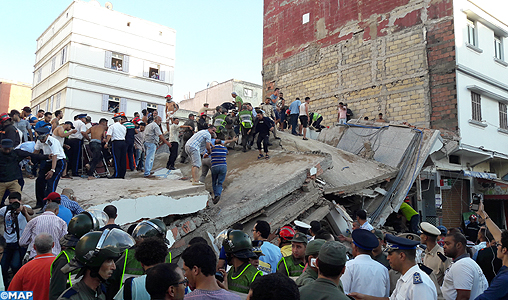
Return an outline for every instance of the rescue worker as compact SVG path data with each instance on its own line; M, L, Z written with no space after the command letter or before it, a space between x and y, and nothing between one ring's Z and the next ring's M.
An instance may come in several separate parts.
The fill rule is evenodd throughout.
M71 134L65 142L70 148L66 152L69 161L69 165L68 170L70 170L73 176L79 176L78 171L80 169L81 165L83 139L91 140L86 133L87 129L85 123L87 114L80 114L76 116L75 121L73 121L73 125L77 132Z
M99 231L99 223L98 218L93 214L95 213L86 211L73 217L69 223L68 228L68 233L60 241L62 249L60 253L55 259L51 266L50 273L51 271L51 277L49 291L49 300L56 300L67 288L72 287L71 275L76 275L78 270L65 274L60 270L75 257L75 247L81 237L91 231ZM104 216L98 216L100 217L104 220Z
M320 132L326 126L322 126L321 123L323 119L322 115L316 112L310 112L309 115L310 121L309 119L309 124L314 128L316 132Z
M282 258L277 267L277 273L281 273L290 277L297 277L301 275L305 267L304 264L305 252L307 244L307 238L305 234L300 232L296 232L294 236L291 240L292 251L291 255Z
M242 99L236 92L232 92L231 95L234 99L234 102L239 110L240 110L243 105L243 101Z
M216 115L214 115L213 120L213 124L216 128L216 132L218 140L219 139L224 140L225 134L226 117L227 117L223 110L224 109L220 106L217 107L218 110Z
M108 128L106 142L104 146L106 149L111 139L111 141L113 158L115 171L113 176L108 178L120 178L124 179L126 171L126 161L127 145L125 140L127 131L127 127L123 126L122 116L126 115L122 112L120 113L115 113L113 119L115 123Z
M242 109L238 114L238 115L240 126L240 130L242 138L242 144L243 152L247 152L247 145L250 151L251 148L250 143L251 136L252 138L251 133L253 126L253 119L251 111L249 110L248 109L246 105L242 105Z
M223 246L225 250L228 264L232 266L227 275L228 289L234 291L247 294L248 295L251 283L255 280L257 276L262 276L262 272L258 270L248 262L250 258L257 259L257 255L252 250L252 242L249 236L245 233L239 230L232 230L228 232L227 237L223 242Z
M279 247L281 251L283 257L285 257L291 255L292 250L291 239L293 239L295 232L293 228L289 226L284 226L279 230L278 237Z
M295 281L298 287L304 286L306 284L312 282L318 278L318 271L317 267L315 263L316 259L318 258L321 247L326 241L322 239L315 239L310 242L307 246L305 252L305 263L307 264L306 268L300 276Z
M439 286L443 285L444 274L450 265L452 261L444 255L444 251L442 247L437 244L437 237L441 234L440 230L433 225L427 222L421 222L420 227L422 232L420 236L420 240L421 244L425 244L427 246L425 250L425 255L423 259L423 264L433 270L433 272L436 276Z
M77 276L78 277L84 276L80 281L62 293L58 299L81 300L96 299L105 300L106 296L102 289L101 285L110 278L116 268L115 262L124 252L128 248L134 245L134 239L129 235L123 231L118 229L106 230L102 232L98 231L90 232L81 237L76 246L74 259L64 267L65 271L72 271L77 268L81 268Z

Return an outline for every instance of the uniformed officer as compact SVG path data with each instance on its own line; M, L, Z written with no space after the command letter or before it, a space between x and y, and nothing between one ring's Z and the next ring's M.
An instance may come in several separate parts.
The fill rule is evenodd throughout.
M413 299L437 300L437 292L434 284L428 275L419 268L415 261L416 253L416 248L419 242L412 240L387 234L386 236L388 259L392 268L397 271L403 273L397 282L395 289L389 298L384 298L369 296L358 293L354 293L348 294L356 299L392 299L390 300L400 299L415 300Z
M71 275L75 275L78 270L65 274L60 270L75 257L75 247L81 237L91 231L95 231L99 230L99 222L93 213L86 211L73 217L70 221L68 227L68 233L60 241L63 250L60 253L55 259L51 266L50 273L51 271L51 276L49 292L49 300L56 300L61 295L63 291L72 286Z
M451 259L445 256L443 248L437 244L437 238L441 233L441 231L433 225L427 222L421 222L420 227L422 232L420 238L421 243L426 245L425 255L423 259L423 264L433 270L433 272L436 276L439 286L443 285L443 280L445 271L451 263Z
M106 298L101 286L112 274L116 268L115 262L123 253L128 248L134 245L134 240L130 235L119 229L107 229L102 232L98 231L90 232L81 237L76 246L75 253L75 258L68 264L64 268L65 271L72 271L79 267L81 269L76 277L84 276L80 281L62 293L58 299L82 300L95 299L105 300Z
M314 281L318 278L318 270L315 262L319 255L320 250L322 246L326 241L322 239L316 239L308 243L305 252L305 263L307 264L306 268L300 276L295 281L298 287L304 286L304 285Z
M305 267L304 262L306 246L307 246L307 237L304 233L296 232L291 242L292 247L292 251L291 255L282 258L279 262L277 268L277 273L281 273L290 277L298 277L302 274Z
M223 246L225 250L228 264L232 266L227 275L228 289L234 291L247 294L248 295L251 283L255 280L257 276L262 276L262 272L258 270L248 262L250 258L257 258L257 255L252 250L252 242L249 236L245 233L239 230L229 230L226 238L223 242Z
M291 241L293 238L295 234L295 232L293 228L289 226L284 226L279 230L278 234L279 238L278 236L279 247L281 251L283 257L291 255L291 247L292 249Z
M114 166L115 170L114 174L109 178L125 178L126 169L127 147L125 140L127 130L125 126L122 125L122 117L126 115L123 112L119 113L115 113L113 119L115 123L108 128L106 142L104 147L106 148L111 141Z

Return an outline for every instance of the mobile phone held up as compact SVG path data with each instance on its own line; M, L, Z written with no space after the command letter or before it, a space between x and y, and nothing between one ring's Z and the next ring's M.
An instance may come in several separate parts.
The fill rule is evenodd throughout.
M478 211L480 203L481 202L483 201L483 194L478 193L474 193L473 192L470 206L470 210L473 211Z

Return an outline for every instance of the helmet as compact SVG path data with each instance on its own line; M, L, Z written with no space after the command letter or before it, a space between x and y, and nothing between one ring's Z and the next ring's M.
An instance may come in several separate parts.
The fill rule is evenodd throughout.
M79 214L73 217L70 221L68 227L68 233L74 235L78 238L80 238L87 233L91 231L95 231L99 230L98 221L97 223L96 218L94 223L94 217L90 213L85 211L85 212Z
M80 238L75 248L75 256L76 260L85 266L91 268L98 268L108 259L115 259L115 260L121 256L125 250L134 246L135 242L132 237L123 231L115 228L116 229L107 229L102 232L98 231L89 232Z
M280 229L279 234L279 236L282 240L289 241L294 237L295 233L294 229L292 227L288 226L284 226Z
M108 215L103 211L102 210L94 209L90 209L86 211L91 217L94 223L94 230L99 230L99 228L101 228L106 225L109 219Z
M166 225L161 220L157 219L146 220L141 222L137 225L133 231L132 236L135 240L139 239L143 239L143 238L156 236L161 238L166 239L166 230L167 232Z
M252 252L252 242L250 238L247 234L242 231L238 230L229 230L226 238L223 242L223 246L227 254L228 253L235 253L244 250L248 250Z
M478 219L476 215L475 214L471 214L473 215L470 215L469 220L472 222L477 222L477 218Z

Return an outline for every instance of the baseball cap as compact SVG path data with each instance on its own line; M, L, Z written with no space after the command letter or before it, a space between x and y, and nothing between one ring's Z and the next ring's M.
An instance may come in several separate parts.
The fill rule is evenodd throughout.
M51 192L47 197L42 200L46 201L49 200L53 201L57 200L61 200L61 198L60 194L55 192Z
M27 106L22 109L22 110L28 113L31 113L32 111L30 107Z
M321 248L326 242L326 240L320 239L314 239L308 244L305 250L305 254L306 256L311 255L315 256L319 254Z
M345 265L347 260L346 255L346 249L344 245L337 241L331 241L324 243L320 250L318 259L322 262L330 265L337 266L341 266Z
M188 119L189 118L193 116L197 116L195 114L191 113L188 115Z
M165 98L172 98L172 96L168 94L168 95L165 96Z
M71 121L67 121L63 123L65 124L63 125L71 125L71 129L75 129L75 128L72 122Z

